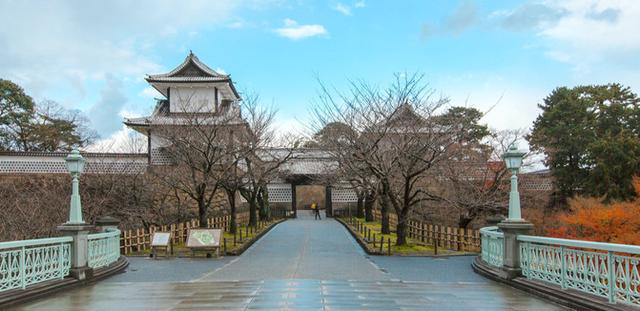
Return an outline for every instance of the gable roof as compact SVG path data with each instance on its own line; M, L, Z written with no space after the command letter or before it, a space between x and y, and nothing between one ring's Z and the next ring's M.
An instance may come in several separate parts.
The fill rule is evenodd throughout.
M191 52L189 54L182 63L170 72L162 74L149 75L145 79L149 82L191 82L195 81L200 82L206 82L229 81L230 77L227 75L221 74L212 69L200 61L196 55Z
M174 69L167 73L151 75L147 75L145 80L155 88L163 95L168 98L168 88L174 84L191 83L196 83L211 85L213 82L222 88L223 94L227 94L227 97L233 100L240 100L241 98L230 76L226 74L222 74L212 69L199 60L195 53L190 52L182 63Z

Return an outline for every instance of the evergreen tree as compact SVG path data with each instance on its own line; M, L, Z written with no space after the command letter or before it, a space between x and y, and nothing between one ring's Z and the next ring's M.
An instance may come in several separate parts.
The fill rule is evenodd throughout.
M635 196L631 182L632 176L640 170L638 158L640 156L639 99L630 89L619 84L609 84L594 86L580 86L573 88L560 87L554 90L539 107L543 110L535 121L531 134L527 137L533 150L540 151L546 155L546 162L555 178L559 193L565 199L580 193L587 195L604 197L608 200L625 200Z
M27 95L21 87L11 81L0 79L0 150L23 151L45 151L49 152L60 151L69 151L74 147L82 147L91 143L97 136L94 131L88 128L88 120L81 112L74 110L66 110L53 101L46 100L36 105L31 97Z

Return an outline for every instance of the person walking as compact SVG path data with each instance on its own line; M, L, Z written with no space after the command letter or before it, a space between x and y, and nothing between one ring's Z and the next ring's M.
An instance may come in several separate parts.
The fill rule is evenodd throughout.
M318 205L314 202L315 203L312 203L311 207L314 211L315 216L315 220L321 219L320 212Z

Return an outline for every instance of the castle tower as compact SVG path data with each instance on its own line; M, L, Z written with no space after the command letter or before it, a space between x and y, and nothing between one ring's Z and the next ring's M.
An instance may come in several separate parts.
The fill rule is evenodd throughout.
M170 160L163 152L163 148L169 144L153 132L159 127L176 126L188 124L186 118L200 117L224 119L226 123L242 123L239 106L240 97L229 75L220 74L203 63L191 51L183 63L168 73L149 75L144 79L163 95L164 99L159 99L153 112L150 116L126 119L124 123L131 128L147 136L148 140L148 158L149 164L156 165L169 164Z

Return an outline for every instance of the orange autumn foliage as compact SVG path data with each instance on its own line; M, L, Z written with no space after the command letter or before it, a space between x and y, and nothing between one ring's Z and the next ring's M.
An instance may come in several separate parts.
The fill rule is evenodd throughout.
M571 212L559 215L558 220L558 225L553 228L547 229L547 235L555 237L613 243L640 245L640 198L629 202L616 202L608 204L603 203L601 199L593 198L577 197L569 201ZM640 193L640 178L634 178L634 185L636 193Z

